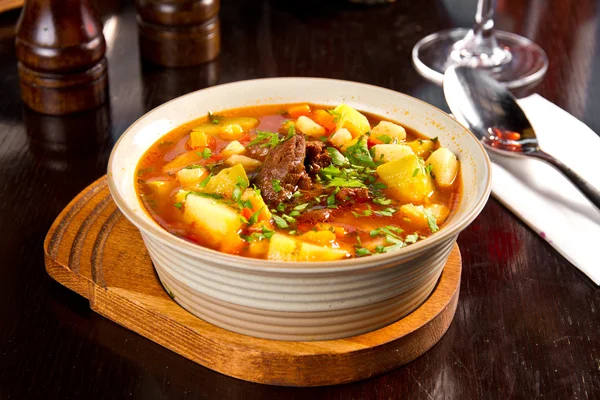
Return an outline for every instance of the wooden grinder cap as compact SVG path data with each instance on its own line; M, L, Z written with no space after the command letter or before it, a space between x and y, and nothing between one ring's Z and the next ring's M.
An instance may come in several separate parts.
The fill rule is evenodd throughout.
M62 115L94 108L105 102L107 95L107 65L104 57L106 46L102 31L102 26L90 6L88 0L28 0L25 4L17 26L16 49L21 86L21 98L32 109L45 114Z
M220 52L220 27L218 15L220 4L219 0L137 0L136 5L138 16L140 51L143 58L155 64L170 67L181 67L197 65L214 60Z

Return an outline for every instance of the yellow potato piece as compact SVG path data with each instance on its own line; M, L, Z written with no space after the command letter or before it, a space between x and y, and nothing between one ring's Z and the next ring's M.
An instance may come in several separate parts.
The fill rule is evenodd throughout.
M318 124L311 119L305 116L300 116L295 123L295 127L302 133L308 136L319 138L324 135L325 135L326 131L323 127Z
M168 180L153 180L144 182L144 185L154 194L161 197L168 196L174 188L174 186L172 182Z
M349 253L341 249L337 249L325 246L321 246L308 243L302 242L297 256L297 261L331 261L346 258L349 256Z
M335 242L336 238L336 234L334 232L327 230L322 231L310 231L303 234L299 237L300 240L314 244L323 246L331 245Z
M192 129L193 132L201 132L207 135L218 137L225 140L230 140L239 139L244 133L258 126L259 121L255 118L245 117L217 117L218 123L214 124L210 121L200 125Z
M432 153L430 157L427 160L427 165L431 165L431 173L437 185L444 188L452 185L457 175L459 167L459 163L455 155L447 148L441 147Z
M416 155L422 158L427 159L431 154L434 150L436 144L431 140L423 139L419 139L405 144L410 147Z
M352 135L347 129L343 128L337 130L329 139L332 144L341 149L351 142L353 141Z
M429 173L427 173L422 161L415 155L408 155L398 160L386 163L377 168L377 173L379 177L392 193L395 198L404 203L413 203L420 204L434 192L434 187L433 182Z
M209 145L209 141L208 137L204 132L198 131L192 131L190 134L190 145L193 149L204 148L208 146Z
M204 189L204 192L211 193L220 194L227 197L231 197L236 185L239 181L245 183L246 188L249 184L249 181L243 166L239 164L235 165L235 166L221 170L216 176L211 177Z
M414 154L412 149L409 146L401 144L379 144L372 147L373 153L374 155L373 160L377 161L381 160L385 162L389 162L397 160L402 158L408 155Z
M234 155L239 155L243 154L246 150L244 146L243 146L239 141L235 140L231 142L221 151L221 153L224 157L228 157Z
M262 164L261 162L255 159L242 155L237 155L233 154L223 162L227 165L234 166L239 164L247 171L253 171L259 168Z
M183 218L188 223L193 223L196 231L206 240L214 246L222 245L225 240L232 237L240 228L242 224L239 214L232 208L213 199L200 196L191 193L186 197Z
M353 137L358 137L365 134L371 130L368 119L358 111L345 104L341 104L333 110L333 115L337 118L336 125L336 130L343 128L347 129L351 133Z
M208 174L208 170L203 167L196 168L184 168L180 170L175 174L182 186L188 186L196 184L203 180Z
M371 130L371 135L369 136L382 140L385 144L387 137L392 141L388 143L396 143L402 141L406 139L406 133L405 129L401 126L387 121L382 121Z
M270 240L267 256L268 260L287 261L297 261L297 256L298 252L299 242L295 239L286 235L278 233L275 233Z

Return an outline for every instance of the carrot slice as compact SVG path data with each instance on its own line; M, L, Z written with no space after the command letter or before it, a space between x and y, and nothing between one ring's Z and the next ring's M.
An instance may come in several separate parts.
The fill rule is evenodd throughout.
M335 131L336 127L335 117L324 110L316 110L310 117L318 124L326 128L329 133Z
M291 106L288 110L288 115L293 118L297 118L301 116L308 116L311 112L310 106L307 104L303 104L301 105L297 105Z

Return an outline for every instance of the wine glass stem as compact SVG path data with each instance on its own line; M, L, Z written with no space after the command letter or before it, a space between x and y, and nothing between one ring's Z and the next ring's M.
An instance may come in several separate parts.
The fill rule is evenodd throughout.
M510 53L499 45L494 32L494 17L496 4L496 0L479 0L474 24L472 28L463 39L455 44L451 56L458 64L475 67L493 68L510 61L511 57Z

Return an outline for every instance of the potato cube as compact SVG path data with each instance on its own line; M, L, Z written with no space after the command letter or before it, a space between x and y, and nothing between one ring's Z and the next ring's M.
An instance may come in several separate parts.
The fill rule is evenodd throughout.
M371 137L378 139L387 144L390 143L396 143L402 141L406 139L406 133L405 129L401 126L387 121L382 121L371 130Z
M154 194L161 197L168 196L174 188L173 183L168 180L160 180L157 179L149 181L145 181L144 184Z
M238 124L231 124L223 127L217 136L223 140L236 140L241 138L244 134L244 129Z
M443 205L434 203L425 207L421 205L407 204L402 205L398 211L403 217L408 219L411 223L416 225L421 228L425 228L429 226L428 222L426 210L430 212L435 219L437 224L440 224L445 221L449 213L449 209Z
M249 180L242 165L238 164L235 166L221 170L217 175L212 177L205 186L204 191L210 193L220 194L230 198L237 184L242 183L246 188L249 184Z
M224 157L228 157L234 155L238 155L243 154L246 150L244 146L243 146L239 141L235 140L231 142L221 151L221 153Z
M262 240L258 241L254 241L249 244L248 251L248 255L252 257L259 258L263 258L268 252L270 245L270 244L269 240Z
M176 173L177 178L182 186L188 186L196 184L203 180L208 174L207 168L202 167L198 166L194 168L184 168L180 170Z
M343 148L346 144L351 142L353 140L352 135L347 129L343 128L337 130L329 139L332 144L339 148Z
M190 134L190 147L194 149L200 148L204 148L209 146L209 137L204 132L198 131L192 131Z
M406 143L413 151L416 155L422 158L427 159L431 154L434 151L435 145L433 141L425 139L418 139L411 142Z
M371 129L368 119L358 111L345 104L341 104L332 111L332 113L337 120L337 129L345 128L351 133L353 137L358 137L364 135Z
M237 212L230 207L213 199L200 196L191 193L186 197L183 217L186 222L193 224L196 231L213 246L218 247L223 244L226 239L230 238L237 233L241 226L242 222Z
M323 246L316 245L304 242L301 242L299 251L295 261L328 261L337 260L349 257L349 253L345 250Z
M224 130L228 131L224 134L231 134L235 131L239 131L246 132L257 126L259 122L258 119L249 117L219 117L212 120L217 123L210 122L206 122L192 129L195 132L202 132L207 135L225 138L221 136ZM233 125L237 125L237 127L231 128L226 128Z
M375 161L380 161L389 162L394 161L400 159L405 156L409 155L414 154L412 150L409 146L401 144L380 144L372 147Z
M395 198L400 201L406 203L421 203L434 192L433 182L422 161L415 155L409 155L400 159L380 165L377 169L377 173L379 177L392 193Z
M189 190L185 190L181 189L175 194L174 199L175 197L175 203L180 203L184 204L187 196L189 194Z
M286 235L278 233L275 233L270 240L267 256L268 260L287 261L296 261L298 252L299 242L295 239Z
M311 119L305 116L300 116L295 123L296 129L308 136L319 138L326 134L326 129L316 123Z
M336 234L329 230L324 230L322 231L309 231L299 236L299 239L303 241L322 246L330 246L335 243L336 238Z
M225 164L231 166L237 165L241 165L246 171L253 171L260 167L262 164L261 162L255 159L242 155L232 155L224 161Z
M457 175L459 167L459 163L456 157L449 149L441 147L432 153L430 157L427 160L427 165L431 165L431 173L437 185L444 188L449 187L452 185Z

